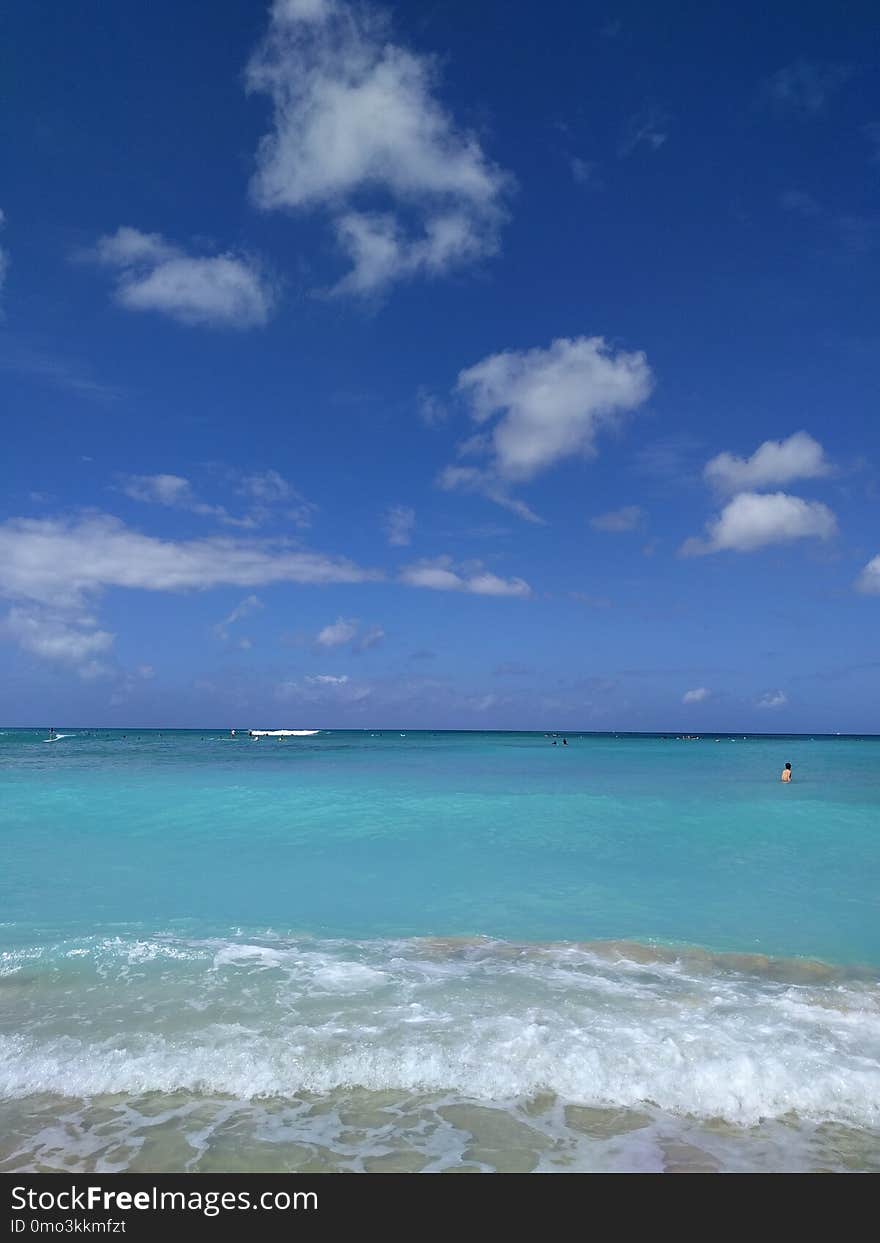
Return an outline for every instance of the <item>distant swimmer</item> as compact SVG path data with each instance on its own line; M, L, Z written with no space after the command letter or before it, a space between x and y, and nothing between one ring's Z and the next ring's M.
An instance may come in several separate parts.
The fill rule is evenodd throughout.
M568 745L567 738L563 738L563 746L567 746Z
M790 783L792 779L792 766L790 762L786 762L781 774L781 781L784 783Z

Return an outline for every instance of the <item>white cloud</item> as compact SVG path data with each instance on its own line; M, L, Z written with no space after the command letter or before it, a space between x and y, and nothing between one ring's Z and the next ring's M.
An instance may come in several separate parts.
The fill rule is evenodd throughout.
M313 674L305 676L302 680L289 679L281 682L275 688L275 696L280 702L301 703L317 706L336 707L341 706L356 707L369 699L372 694L372 687L366 684L354 681L348 675L340 674Z
M815 478L827 475L831 469L821 445L806 432L800 430L784 440L778 441L769 440L762 443L749 458L738 457L728 452L724 452L711 459L704 468L704 476L708 482L720 490L732 492L788 483L794 479Z
M248 90L268 95L273 103L273 129L260 142L250 194L262 209L326 210L332 218L338 241L354 265L336 289L360 293L372 292L404 276L440 273L496 251L503 214L500 203L508 178L487 160L476 137L460 131L435 96L437 72L433 60L393 43L387 13L375 6L326 0L275 0L267 35L250 59L246 73Z
M441 557L431 561L422 561L405 568L400 575L401 581L412 586L442 591L453 591L490 596L527 597L533 593L528 583L517 577L505 579L479 568L469 572L460 572L453 567L451 558Z
M205 503L200 500L188 479L177 475L169 474L123 476L119 485L121 491L132 499L187 511L202 516L213 517L225 525L246 529L254 529L279 516L278 506L285 504L284 516L302 530L310 526L316 506L300 495L276 470L269 470L242 476L238 480L237 493L250 499L251 505L243 516L233 516L224 506Z
M359 619L338 617L335 622L327 625L320 630L315 640L318 646L332 649L350 644L352 652L357 653L363 652L379 645L385 639L385 631L379 626L375 625L361 633Z
M120 490L130 498L141 502L161 505L166 507L186 510L200 515L216 517L224 521L230 521L229 516L223 507L211 505L201 502L195 494L189 480L181 476L160 473L155 475L132 475L123 477L120 483Z
M229 253L207 257L193 257L156 234L148 234L124 225L113 234L100 238L94 248L82 255L117 271L115 298L127 309L157 311L188 325L208 325L244 328L266 323L274 306L274 291L256 263L250 258Z
M263 503L281 502L293 497L299 498L287 480L275 469L269 469L264 471L247 474L242 477L239 486L239 492Z
M241 601L231 612L225 620L227 625L232 624L253 613L260 610L264 607L263 603L256 595L252 594Z
M97 627L93 618L85 614L68 616L50 609L14 606L9 611L0 626L2 636L16 643L25 651L41 658L73 667L83 676L90 677L105 672L105 666L96 658L113 647L114 635Z
M382 579L382 572L362 568L348 560L302 550L288 540L259 540L221 537L180 541L158 539L133 530L109 515L91 514L73 519L12 519L0 524L0 595L14 606L0 629L3 635L34 654L75 665L81 673L107 672L93 657L109 648L114 637L101 629L89 609L106 588L124 588L158 592L181 592L227 586L252 587L282 582L303 584L356 583ZM262 606L254 595L246 597L214 630L223 639L229 638L229 627Z
M395 505L387 510L384 521L384 527L390 546L405 546L410 544L412 540L412 533L415 523L415 511L410 507Z
M610 533L619 533L633 531L642 526L645 517L643 508L633 505L619 508L593 517L590 521L590 526L597 530Z
M643 352L613 351L601 337L554 340L549 348L494 354L460 373L457 386L481 432L461 447L463 453L489 457L486 469L450 466L439 477L440 486L478 491L533 520L539 520L528 508L508 495L509 485L527 481L566 458L593 456L596 438L601 430L620 426L625 414L646 402L654 382Z
M836 518L830 509L820 502L810 501L783 493L761 494L745 491L729 501L717 518L707 524L707 538L689 538L680 549L683 555L703 555L725 550L751 552L767 545L808 537L827 539L834 535L837 529Z
M691 704L703 702L710 698L711 692L707 687L699 687L687 691L682 698L682 704Z
M868 562L862 571L856 583L857 590L864 594L880 595L880 554Z
M481 494L500 506L535 524L544 525L544 519L519 498L510 495L507 484L499 480L490 470L450 465L443 469L437 477L438 486L447 491L463 491Z
M784 707L788 703L787 695L782 691L777 689L769 691L762 695L756 702L757 708L773 710Z
M214 632L219 638L225 641L229 639L229 627L258 611L264 607L263 603L257 595L251 594L243 599L238 605L233 608L227 617L215 625ZM239 646L252 647L252 641L246 637L239 640Z
M331 648L344 645L350 642L355 638L358 628L358 622L354 619L346 619L339 617L334 623L324 626L317 636L316 641L319 645Z
M365 569L346 559L305 551L287 541L218 537L187 540L163 540L134 531L110 515L94 514L70 520L11 519L0 525L0 596L57 606L81 607L85 600L104 589L114 587L164 592L200 590L221 586L258 587L280 582L310 584L372 582L383 577L379 571Z

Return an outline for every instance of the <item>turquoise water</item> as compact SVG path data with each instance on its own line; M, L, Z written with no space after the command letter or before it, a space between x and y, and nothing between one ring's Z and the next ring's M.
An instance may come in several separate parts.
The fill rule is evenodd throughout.
M43 929L88 932L99 926L131 922L154 928L183 922L197 930L220 930L235 924L289 929L328 936L483 935L521 941L634 939L880 965L880 740L677 740L572 736L565 748L535 734L335 733L282 742L199 732L78 734L46 746L40 733L7 733L0 738L1 826L6 863L0 893L10 938ZM792 761L796 780L787 788L777 781L784 760Z
M49 745L39 731L0 731L0 1003L0 1126L10 1137L0 1168L479 1168L872 1168L880 1153L880 740L841 738L671 738L620 736L523 734L336 731L284 742L208 731L59 731L71 735ZM777 779L786 759L795 769L790 788Z

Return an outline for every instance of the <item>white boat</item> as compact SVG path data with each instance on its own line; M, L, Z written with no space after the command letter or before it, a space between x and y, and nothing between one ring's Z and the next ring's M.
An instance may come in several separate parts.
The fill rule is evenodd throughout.
M250 738L271 737L281 738L290 737L310 737L318 734L321 730L248 730Z

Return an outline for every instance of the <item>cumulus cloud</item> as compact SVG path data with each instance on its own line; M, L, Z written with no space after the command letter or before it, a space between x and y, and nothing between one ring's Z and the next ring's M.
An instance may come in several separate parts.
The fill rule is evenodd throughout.
M415 512L412 508L400 505L396 505L389 508L386 512L383 525L390 545L395 546L405 546L410 544L412 540L412 532L415 525Z
M787 695L782 691L777 689L769 691L762 695L756 702L757 708L773 710L784 707L788 703Z
M488 458L486 468L451 466L442 473L439 481L442 487L484 491L487 496L533 519L537 516L506 493L511 484L525 482L566 458L594 456L596 438L602 430L618 427L626 414L646 402L652 387L652 375L643 352L614 351L601 337L556 339L549 348L495 353L459 374L457 388L481 432L462 446L461 453Z
M768 545L809 537L828 539L837 531L836 517L826 505L780 492L769 494L745 492L734 497L722 510L719 516L707 524L706 538L689 538L680 549L684 556L703 555L725 550L749 552Z
M590 526L597 530L610 533L619 533L632 531L637 529L643 525L645 514L641 507L633 505L619 508L593 517L590 521Z
M339 617L334 623L324 626L316 637L316 641L319 645L331 648L344 645L352 641L356 636L358 629L358 622L353 619L346 619Z
M157 234L148 234L123 225L115 233L101 237L93 248L80 255L116 272L115 299L127 309L159 312L187 325L204 325L246 328L265 323L273 310L275 298L273 289L257 263L249 257L227 253L209 257L192 256Z
M749 458L738 457L728 452L722 452L708 462L704 469L704 478L712 485L722 491L734 492L784 484L797 479L822 477L830 473L831 467L820 444L806 432L800 431L783 440L763 442Z
M693 704L703 702L710 698L711 692L707 687L699 687L686 691L682 698L682 704Z
M856 583L857 590L865 594L880 595L880 554L868 562L862 571Z
M824 110L828 98L852 76L852 66L840 63L821 63L799 58L794 62L779 69L764 82L761 94L762 98L779 109L805 118L817 115Z
M424 560L405 568L400 575L401 581L412 586L442 591L454 591L480 595L517 597L521 598L531 596L532 590L528 583L518 577L504 579L479 567L467 571L456 569L450 557L442 557L432 560Z
M509 178L487 159L476 136L460 131L436 96L437 71L433 60L394 43L387 13L376 6L339 0L278 0L272 5L268 32L250 59L246 72L247 89L269 96L273 106L273 128L260 142L250 194L263 209L324 210L329 214L338 243L353 265L336 290L368 294L398 279L419 274L436 275L495 252L503 216L502 197Z

